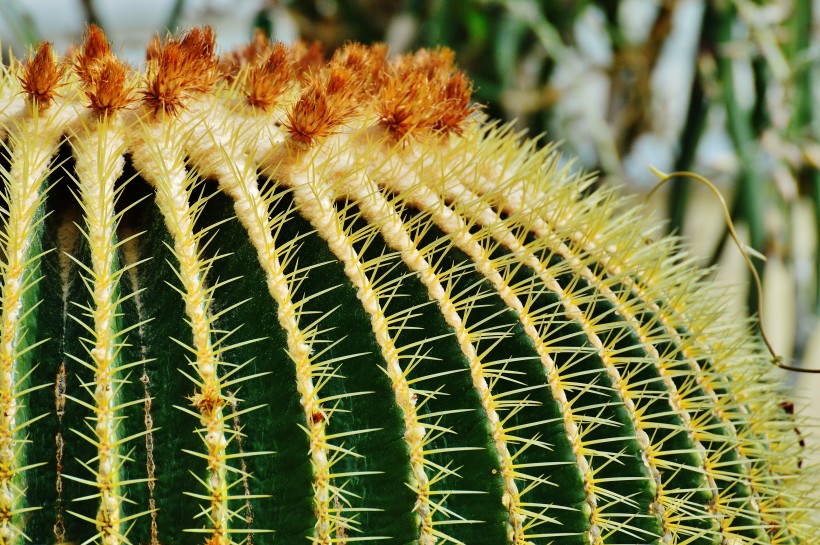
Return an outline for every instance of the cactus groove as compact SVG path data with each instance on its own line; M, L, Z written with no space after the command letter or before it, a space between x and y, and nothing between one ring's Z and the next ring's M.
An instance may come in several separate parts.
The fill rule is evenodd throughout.
M471 85L444 48L388 58L384 46L346 45L326 61L317 46L272 44L259 35L243 50L217 58L212 30L198 28L150 43L143 73L120 63L99 28L91 26L81 47L61 59L44 43L27 60L11 62L0 77L0 174L3 180L0 241L0 543L152 544L383 543L430 545L819 544L815 496L794 422L775 393L777 377L747 324L731 320L717 289L672 238L657 237L639 209L608 190L590 190L591 178L571 174L553 146L541 146L485 119L471 100Z

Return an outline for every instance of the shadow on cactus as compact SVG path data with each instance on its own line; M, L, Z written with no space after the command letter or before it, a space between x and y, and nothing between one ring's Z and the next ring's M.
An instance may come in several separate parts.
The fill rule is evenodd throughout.
M2 337L0 359L0 542L5 543L312 543L613 544L701 544L816 543L815 502L800 459L801 438L773 389L776 377L747 324L728 321L718 291L668 237L655 239L641 209L630 208L611 191L589 191L590 179L569 174L552 146L542 147L482 118L471 101L471 86L446 50L423 51L388 60L385 48L348 45L326 61L314 46L271 44L259 36L244 50L218 61L210 29L196 29L149 44L145 73L134 73L114 56L101 30L91 26L83 46L61 61L45 43L26 61L13 63L2 78Z

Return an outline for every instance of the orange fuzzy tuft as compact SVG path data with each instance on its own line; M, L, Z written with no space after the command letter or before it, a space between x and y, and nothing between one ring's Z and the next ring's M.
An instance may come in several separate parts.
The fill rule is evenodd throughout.
M23 68L23 73L19 77L20 82L30 104L34 105L41 111L46 110L54 100L57 90L61 85L60 80L64 71L64 67L58 63L52 45L47 42L42 42L35 55L26 62Z
M87 82L94 77L92 73L96 70L95 65L105 58L112 54L110 47L103 30L95 24L91 24L87 30L85 39L79 51L74 56L74 67L76 72L83 82Z
M126 66L113 55L107 57L99 63L93 83L84 90L90 102L91 108L100 115L120 110L128 107L132 102L132 91L127 84L127 71Z
M403 56L399 60L399 64L405 66L405 69L414 70L421 72L430 80L438 78L445 77L454 70L455 64L455 52L449 48L443 47L438 47L433 50L425 49L421 49L412 54Z
M294 64L289 51L287 47L279 42L270 47L267 57L264 61L252 64L248 71L245 86L247 101L250 105L264 110L268 110L275 106L281 99L282 95L295 83L294 74Z
M76 55L74 61L75 70L81 80L84 92L90 103L90 107L100 115L123 109L129 106L132 101L131 90L127 85L127 67L112 53L103 31L94 24L89 26L86 38L81 49Z
M424 109L430 106L426 103L428 83L418 73L411 73L404 77L392 77L384 83L376 100L375 108L379 118L379 123L397 140L401 140L414 129L423 128L426 113Z
M294 61L294 68L297 76L301 78L305 76L310 72L321 67L325 64L325 59L321 43L315 41L309 44L301 40L292 45L292 53Z
M212 388L209 388L205 391L189 396L190 403L199 410L200 414L211 417L219 413L217 412L224 407L226 400L216 391Z
M351 107L350 101L357 92L362 83L361 79L361 75L350 69L342 66L331 66L325 73L325 84L328 95L332 95L340 108Z
M184 108L188 100L194 96L210 90L216 80L218 61L215 55L215 35L210 27L200 28L196 27L180 36L171 37L163 45L157 38L151 42L147 51L148 69L146 88L142 90L143 100L147 107L157 113L161 111L171 115L178 115Z
M153 61L155 61L160 57L163 46L162 41L158 35L154 35L150 40L146 48L146 60L149 64Z
M354 73L360 82L359 94L361 99L372 93L384 81L384 75L387 65L386 59L388 50L386 44L375 44L369 47L359 43L351 42L335 52L330 62L330 66L339 66L347 68Z
M450 77L444 86L439 88L440 96L440 108L438 108L438 117L433 124L433 130L445 133L453 133L459 136L463 133L467 119L478 109L471 101L473 88L470 80L462 71L457 70Z
M207 91L214 83L214 70L217 64L217 60L215 56L215 49L216 37L212 27L205 27L195 27L183 35L180 44L184 52L186 52L191 62L202 62L203 66L198 67L196 77L197 81L196 84L202 86L201 92Z
M290 135L291 140L306 145L311 145L317 141L330 135L354 113L356 103L351 99L358 83L350 71L341 67L336 67L309 79L304 90L294 106L287 113L287 119L284 124Z
M413 54L401 57L387 70L376 98L375 107L380 124L399 141L409 134L417 136L433 132L462 134L466 120L476 109L471 103L472 85L463 73L454 68L454 52L446 48L438 48L434 50L421 50Z

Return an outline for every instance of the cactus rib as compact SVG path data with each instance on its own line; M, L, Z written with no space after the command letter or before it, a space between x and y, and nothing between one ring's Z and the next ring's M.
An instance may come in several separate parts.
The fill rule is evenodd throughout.
M120 543L124 534L123 523L129 520L120 512L126 482L121 476L121 468L128 458L124 448L127 441L141 436L121 438L120 426L122 409L134 401L123 400L119 390L126 370L142 363L121 362L121 351L127 330L119 324L121 299L117 287L124 270L118 267L116 232L119 214L115 214L115 181L120 178L125 163L122 153L124 144L116 129L100 123L95 133L78 135L74 142L77 181L86 229L85 235L91 254L91 268L85 268L85 278L91 298L89 306L82 309L92 320L91 339L86 348L89 360L77 359L94 373L94 381L82 385L91 394L94 417L89 418L89 427L93 435L88 437L85 430L75 432L96 446L96 469L92 469L93 481L84 480L85 484L94 484L100 499L100 506L96 518L97 529L101 541L106 544ZM93 462L89 460L84 464L91 470ZM67 396L73 401L84 403L74 396Z
M25 406L25 398L30 391L22 388L34 364L31 352L46 339L38 339L27 320L36 306L25 296L35 290L40 278L38 263L41 253L35 234L42 229L43 215L42 206L45 198L46 186L45 181L49 171L49 159L56 153L66 113L63 109L42 114L38 112L28 120L5 119L4 131L9 141L3 146L10 154L10 166L1 173L6 180L16 180L3 195L4 218L2 239L4 260L2 264L2 328L0 332L0 403L3 409L0 424L0 538L9 542L25 534L19 523L19 516L33 508L20 504L24 486L20 480L21 473L34 468L39 464L25 465L25 429L32 421L26 421L26 413L19 410Z

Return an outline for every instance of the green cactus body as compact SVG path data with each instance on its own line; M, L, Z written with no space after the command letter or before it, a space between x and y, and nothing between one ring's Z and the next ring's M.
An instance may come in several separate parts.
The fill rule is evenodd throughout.
M715 289L670 238L654 239L642 212L607 191L589 191L590 179L570 175L552 147L539 148L474 113L467 83L446 51L424 52L387 62L382 49L349 46L324 64L302 46L289 49L257 39L218 82L211 31L197 30L150 45L146 74L131 74L116 59L96 28L65 71L44 45L30 61L13 65L3 77L0 119L3 139L2 320L0 359L0 543L312 543L613 544L805 544L818 542L811 483L804 479L795 425L778 405L769 364L746 325L729 321Z

